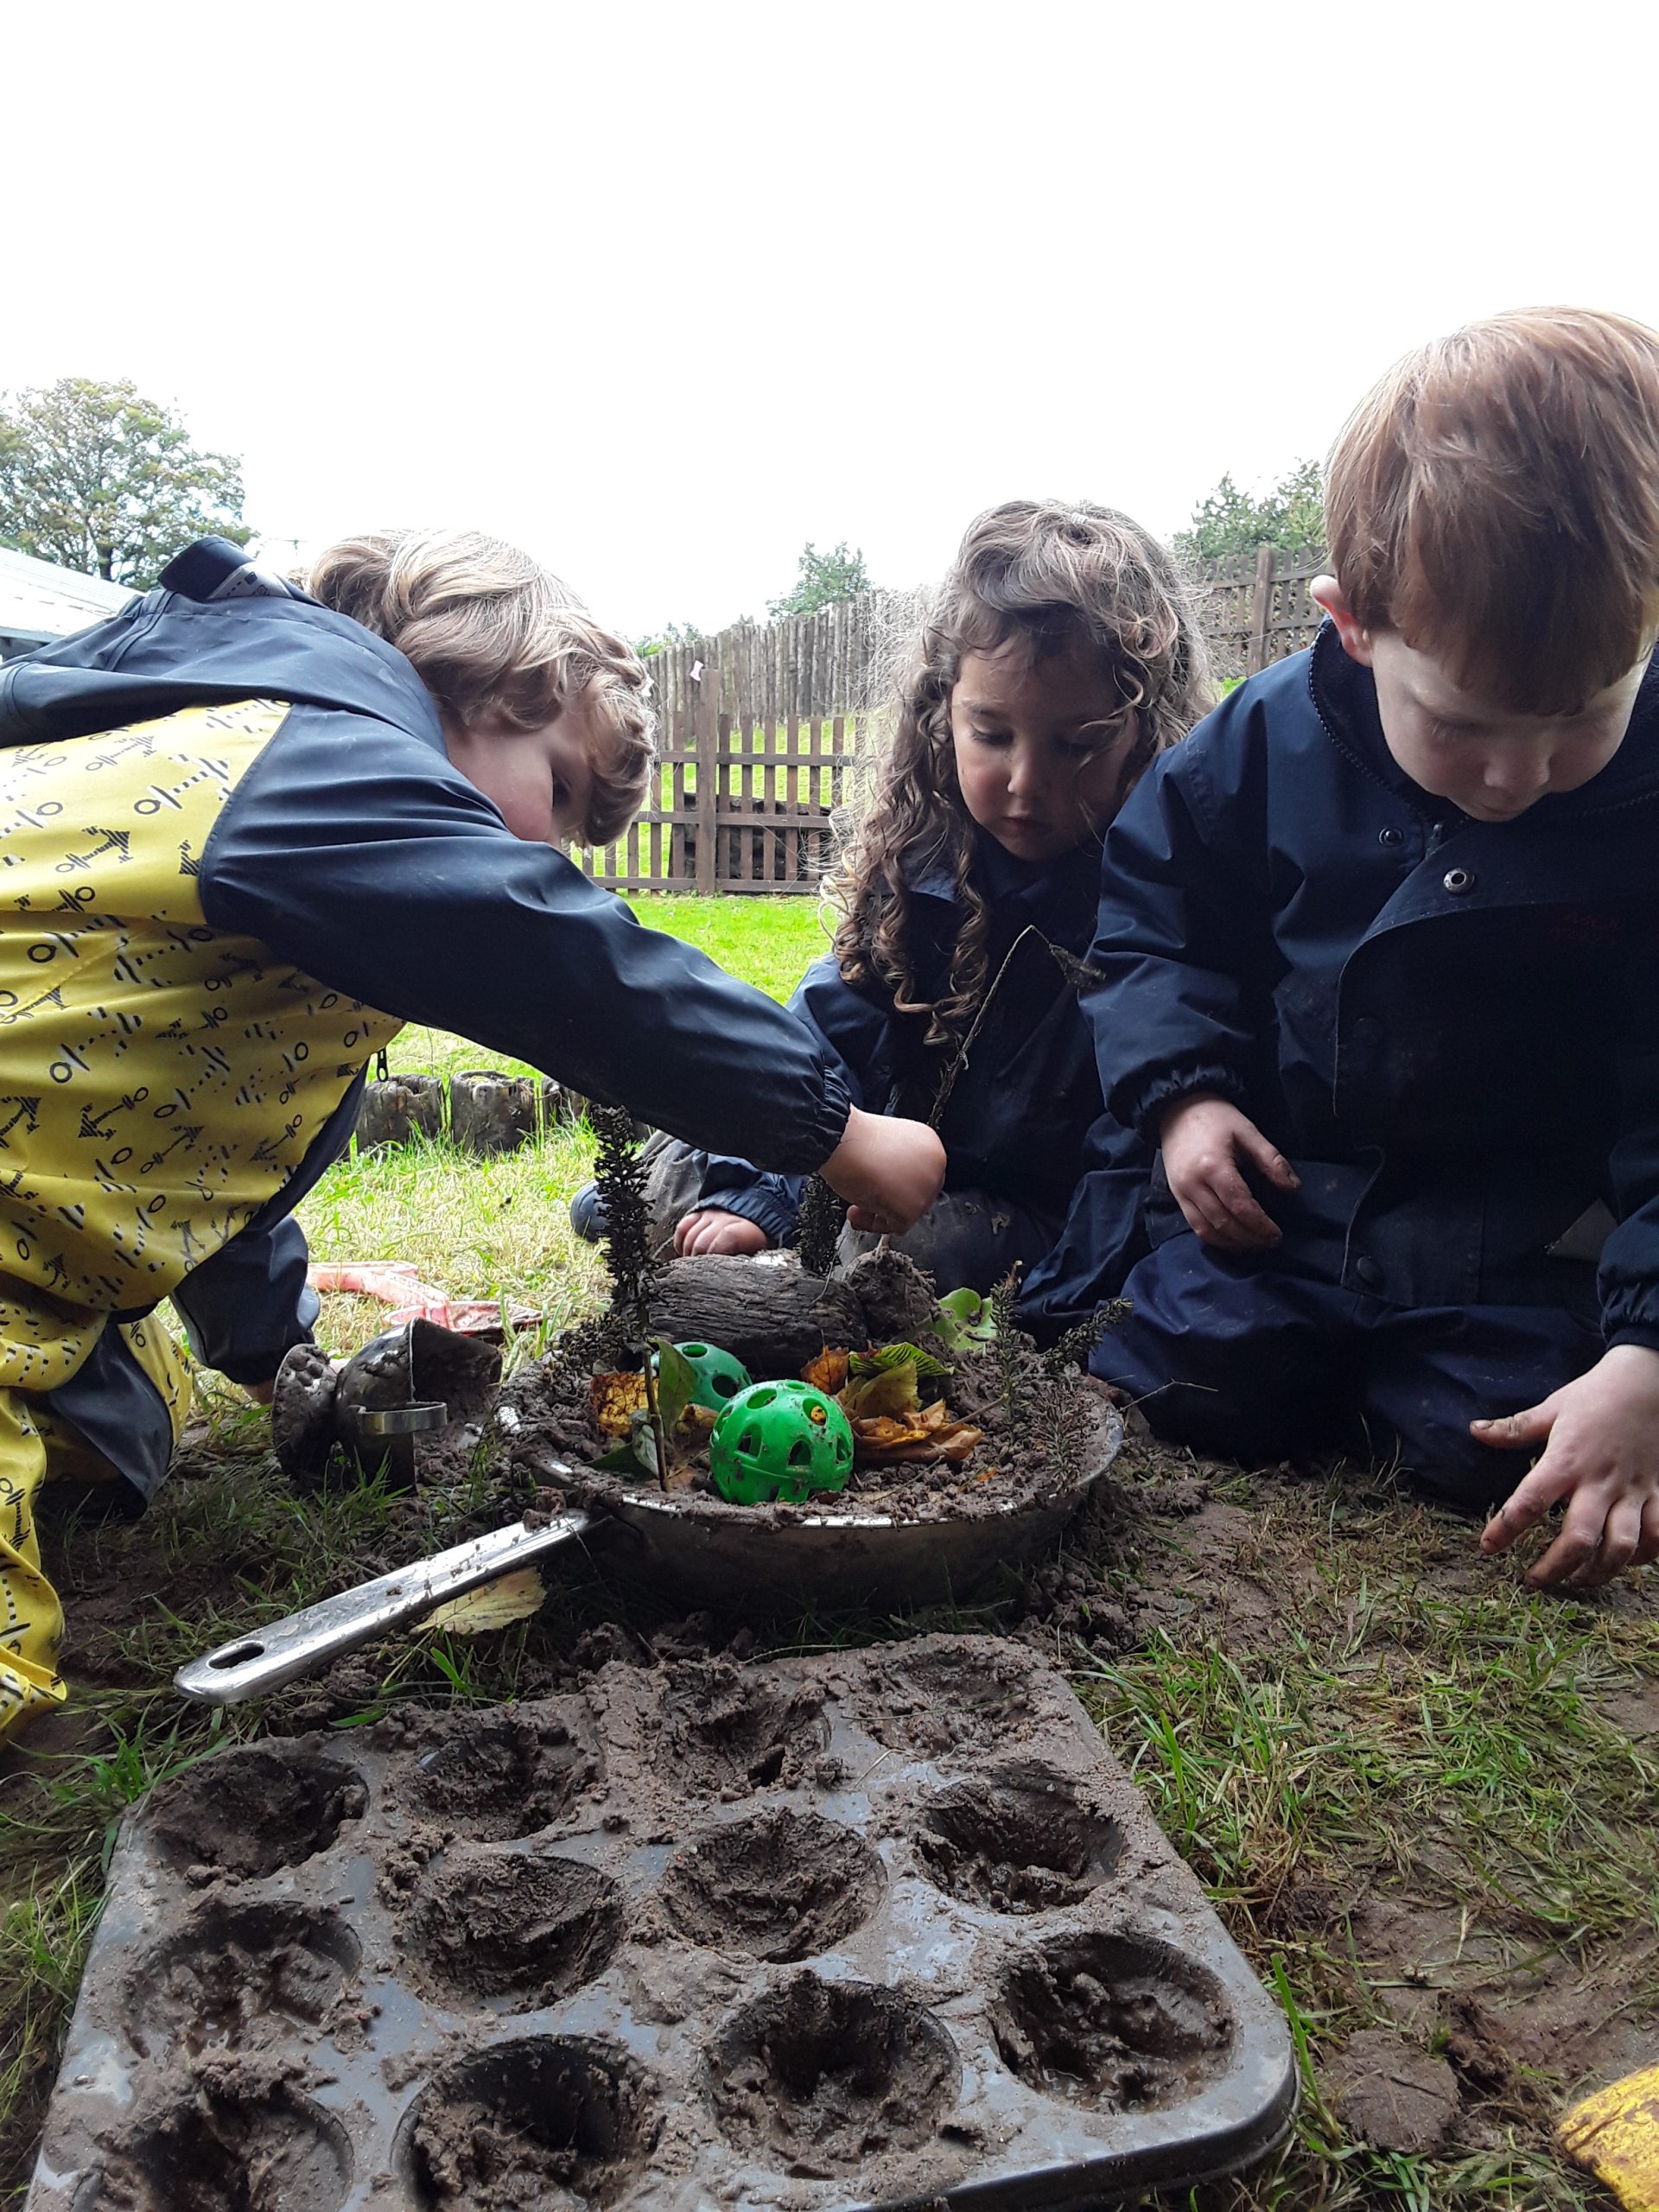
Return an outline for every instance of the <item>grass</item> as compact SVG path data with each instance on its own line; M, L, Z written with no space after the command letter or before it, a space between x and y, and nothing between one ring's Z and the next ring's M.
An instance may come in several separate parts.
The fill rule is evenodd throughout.
M1373 1484L1291 1484L1239 1476L1210 1487L1243 1533L1224 1577L1213 1534L1151 1509L1179 1466L1165 1453L1128 1464L1119 1522L1084 1564L1098 1613L1055 1629L1051 1649L1291 2020L1306 2071L1295 2140L1274 2167L1179 2201L1195 2212L1359 2212L1359 2208L1567 2212L1610 2202L1551 2152L1548 2129L1572 2088L1570 2063L1517 2065L1479 2093L1471 2140L1441 2156L1383 2154L1348 2136L1321 2086L1330 2055L1354 2029L1394 2022L1402 2004L1426 2007L1417 2038L1452 2056L1458 1995L1478 1957L1585 1979L1608 2018L1651 2002L1659 1949L1658 1738L1633 1741L1608 1715L1633 1684L1659 1682L1659 1612L1646 1586L1581 1602L1535 1596L1511 1570L1471 1567L1468 1530ZM19 2202L121 1814L149 1785L240 1735L297 1725L291 1702L210 1711L181 1706L166 1685L183 1658L381 1567L389 1546L413 1554L452 1540L482 1501L467 1491L410 1500L362 1482L299 1498L272 1476L264 1417L229 1389L208 1388L194 1465L136 1526L86 1519L48 1536L73 1630L114 1583L153 1593L138 1618L77 1636L75 1700L33 1752L0 1753L0 2203ZM598 1294L597 1256L570 1236L564 1208L591 1158L586 1131L558 1130L505 1160L480 1164L439 1143L339 1164L303 1209L318 1258L407 1258L456 1295L513 1298L547 1316L512 1351L523 1358ZM492 1637L413 1637L365 1657L358 1725L400 1701L492 1703L534 1685L537 1666L609 1600L563 1569L542 1617ZM691 938L781 997L818 945L811 901L640 899L642 916ZM1434 1916L1424 1958L1381 1965L1357 1933L1351 1909L1367 1891ZM463 1042L409 1033L392 1046L394 1068L475 1066L480 1057ZM327 1300L323 1338L345 1350L378 1328L382 1311L367 1300ZM840 1641L942 1624L938 1619L799 1624L794 1641ZM980 1606L951 1624L990 1629L1020 1618L1020 1599ZM1097 1625L1138 1595L1146 1603L1126 1636ZM1228 1611L1239 1588L1264 1593L1255 1611Z

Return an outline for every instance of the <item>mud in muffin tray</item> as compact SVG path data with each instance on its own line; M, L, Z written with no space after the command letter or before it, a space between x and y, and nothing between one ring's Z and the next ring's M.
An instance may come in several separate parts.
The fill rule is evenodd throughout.
M28 2212L341 2212L349 2206L505 2212L505 2208L785 2208L799 2212L905 2206L1012 2212L1095 2205L1245 2164L1282 2138L1295 2097L1287 2027L1065 1685L1022 1647L985 1638L931 1637L861 1653L742 1666L722 1661L601 1669L583 1694L486 1710L408 1714L368 1738L269 1739L217 1754L154 1793L124 1829L29 2197Z

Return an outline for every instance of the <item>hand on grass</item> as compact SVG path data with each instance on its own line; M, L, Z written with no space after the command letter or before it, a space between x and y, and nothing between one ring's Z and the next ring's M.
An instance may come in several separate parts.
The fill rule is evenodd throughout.
M841 1143L819 1170L825 1181L849 1205L849 1222L855 1230L880 1234L899 1234L908 1230L935 1201L944 1183L946 1154L937 1134L927 1124L901 1118L872 1115L853 1108Z
M1249 1160L1271 1182L1288 1192L1299 1187L1300 1179L1288 1162L1242 1111L1228 1102L1207 1094L1197 1094L1177 1102L1164 1116L1159 1135L1166 1179L1187 1224L1203 1243L1224 1250L1248 1251L1268 1249L1281 1242L1281 1231L1249 1191L1240 1168L1240 1158Z
M1611 1346L1594 1368L1533 1407L1503 1419L1474 1421L1471 1431L1481 1443L1503 1449L1544 1449L1537 1462L1483 1532L1479 1548L1487 1555L1503 1552L1559 1502L1568 1501L1560 1531L1527 1577L1534 1586L1587 1587L1605 1583L1629 1566L1659 1559L1659 1352L1635 1344Z
M674 1234L674 1249L678 1256L718 1254L751 1255L767 1249L771 1240L757 1222L712 1206L687 1214L677 1223Z

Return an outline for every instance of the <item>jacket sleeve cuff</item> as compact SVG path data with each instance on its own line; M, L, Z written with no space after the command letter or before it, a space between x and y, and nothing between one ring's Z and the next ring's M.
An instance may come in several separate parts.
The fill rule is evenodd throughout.
M852 1109L851 1093L840 1071L825 1058L820 1068L823 1093L821 1105L812 1120L810 1135L804 1136L799 1148L789 1156L775 1156L767 1165L785 1173L801 1175L817 1172L842 1142Z
M1605 1332L1606 1342L1609 1349L1619 1344L1634 1344L1659 1352L1659 1321L1646 1323L1637 1320L1608 1325Z
M1147 1144L1157 1147L1159 1122L1172 1105L1195 1094L1216 1096L1242 1106L1244 1096L1243 1086L1234 1071L1218 1063L1175 1072L1172 1071L1117 1086L1108 1103L1110 1112L1122 1124L1134 1128Z

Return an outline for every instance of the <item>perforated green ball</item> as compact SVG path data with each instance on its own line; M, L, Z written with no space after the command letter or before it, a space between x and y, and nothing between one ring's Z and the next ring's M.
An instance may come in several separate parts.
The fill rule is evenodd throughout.
M677 1344L675 1348L687 1361L697 1376L692 1402L718 1413L723 1411L740 1393L750 1387L752 1378L741 1363L722 1348L698 1341Z
M719 1495L733 1503L803 1502L814 1493L842 1490L852 1471L855 1442L846 1416L834 1400L804 1381L783 1380L753 1384L731 1401L717 1421L710 1439L710 1471Z

